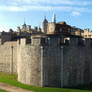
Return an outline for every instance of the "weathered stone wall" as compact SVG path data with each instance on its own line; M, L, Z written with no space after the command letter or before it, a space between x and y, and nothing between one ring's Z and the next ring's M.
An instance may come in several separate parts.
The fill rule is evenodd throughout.
M21 43L18 48L18 59L17 57L18 61L18 80L23 83L37 86L42 86L40 87L46 86L61 87L62 85L61 80L62 82L62 74L63 76L62 68L61 68L63 64L62 63L63 59L62 61L62 56L63 52L61 51L63 51L60 45L60 38L56 37L57 38L51 37L52 38L46 37L48 38L35 37L37 38L32 38L31 40L31 44L26 44L26 40L25 39L21 39Z
M49 39L47 43L43 48L43 85L46 86L61 87L62 83L61 85L62 76L61 78L62 74L61 71L62 73L62 67L61 69L62 63L62 49L60 45L60 38L54 37L50 38L47 39Z
M21 45L19 45L18 52L19 50L18 63L18 80L23 83L28 84L29 84L37 86L42 86L41 81L41 48L38 44L33 42L32 44L26 44L26 40L25 39L21 39Z
M19 43L17 50L17 60L18 64L17 62L18 70L18 80L22 82L22 83L26 83L26 70L27 60L25 59L27 59L26 55L25 44L25 39L21 39L21 43L22 41L21 46ZM30 80L29 79L29 81L30 81Z
M51 36L39 37L36 36L31 39L31 43L30 44L26 44L26 40L25 39L21 39L21 43L18 47L17 49L18 57L17 55L18 69L18 80L23 83L38 86L42 86L40 87L46 86L63 87L70 87L87 84L92 82L92 77L91 79L92 73L92 40L90 39L86 39L85 41L80 38L71 37L69 42L68 41L64 41L69 43L63 44L61 44L61 39L62 37L55 36Z
M7 42L2 45L0 45L0 72L13 73L17 73L17 42Z
M69 46L65 46L64 49L64 54L63 52L64 58L64 66L63 64L64 69L64 73L63 78L64 82L63 83L65 84L62 84L66 87L69 86L67 87L71 86L70 87L81 85L84 85L92 82L92 76L91 78L92 74L92 39L86 39L86 41L81 43L79 43L79 38L71 38Z

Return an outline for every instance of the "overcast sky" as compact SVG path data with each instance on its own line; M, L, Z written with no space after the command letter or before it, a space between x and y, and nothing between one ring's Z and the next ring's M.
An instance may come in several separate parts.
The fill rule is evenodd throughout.
M5 30L6 32L9 28L13 28L11 29L16 30L17 26L19 26L23 25L24 21L24 17L26 21L26 24L31 25L32 25L32 27L36 26L40 26L41 28L41 24L44 18L45 15L49 22L50 21L51 21L52 16L53 12L56 14L56 18L57 22L62 21L66 21L68 25L76 26L83 29L88 28L90 28L92 31L92 0L0 0L0 31Z

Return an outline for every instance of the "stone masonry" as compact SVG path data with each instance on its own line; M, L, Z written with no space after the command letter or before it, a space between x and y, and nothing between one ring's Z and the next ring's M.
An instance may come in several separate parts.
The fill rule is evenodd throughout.
M64 37L59 35L36 35L31 37L31 42L30 44L26 44L26 40L24 39L21 40L21 45L20 43L18 52L19 50L18 67L19 65L18 72L18 80L23 83L33 85L42 87L46 86L61 87L71 87L81 85L88 84L92 82L91 73L92 75L92 61L91 63L92 57L92 52L91 48L92 44L92 40L91 39L87 39L85 40L81 38L77 37L70 37L70 39L69 41L65 41L65 43L62 43L61 40L65 38ZM23 43L25 44L22 44Z
M41 34L37 35L32 35L30 39L31 40L30 43L27 43L27 39L23 38L22 38L17 41L12 41L3 43L5 44L0 45L0 70L1 72L18 74L18 81L20 81L22 83L31 85L36 86L45 87L43 86L56 87L75 87L75 86L87 84L92 83L92 77L91 79L92 73L92 39L84 39L80 37L72 36L67 38L65 35L54 34L48 35Z

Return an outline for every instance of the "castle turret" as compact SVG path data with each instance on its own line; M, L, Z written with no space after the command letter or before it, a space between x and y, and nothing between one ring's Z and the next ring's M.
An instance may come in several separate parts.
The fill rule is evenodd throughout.
M21 31L20 27L17 27L17 32L19 32L20 34Z
M18 36L19 35L21 34L21 30L20 27L17 27Z
M22 26L22 31L26 31L27 27L26 22L25 24L25 20L24 19L24 24Z
M27 25L27 31L30 32L31 32L31 26L29 25Z
M46 18L47 17L45 17L42 23L42 31L43 33L47 33L47 30L48 22Z
M41 32L41 28L39 26L38 31L39 32Z

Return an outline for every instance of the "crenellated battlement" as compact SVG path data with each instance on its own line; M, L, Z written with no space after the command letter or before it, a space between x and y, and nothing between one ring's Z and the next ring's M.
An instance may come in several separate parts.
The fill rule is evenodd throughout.
M90 38L86 39L78 37L70 37L58 36L60 35L57 36L53 35L55 36L49 35L34 35L36 36L31 36L31 38L30 39L22 38L18 41L19 44L27 46L26 45L42 46L46 47L45 46L53 47L58 46L59 46L63 45L61 46L65 46L74 47L72 46L81 47L90 47L92 44L92 39L88 39Z
M68 46L74 47L72 46L81 47L90 47L92 44L92 39L88 39L80 38L70 38L68 41ZM66 42L65 43L66 45Z

